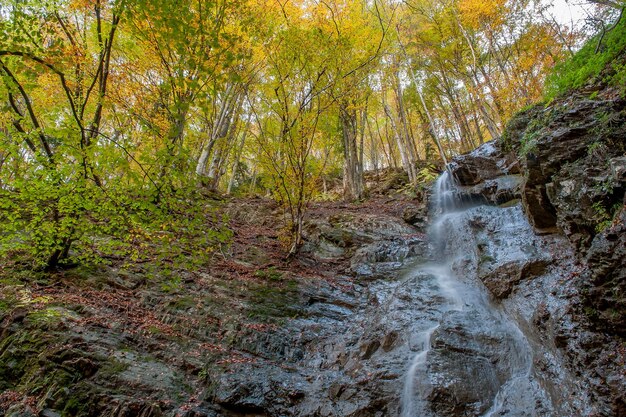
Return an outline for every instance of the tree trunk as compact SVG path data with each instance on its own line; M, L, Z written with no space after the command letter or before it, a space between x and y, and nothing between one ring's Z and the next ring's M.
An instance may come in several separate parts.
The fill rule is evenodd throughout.
M229 85L224 93L224 97L221 101L219 111L213 123L209 137L209 139L203 148L196 167L196 174L201 177L201 181L206 183L206 179L207 169L207 165L215 147L218 142L226 137L229 131L232 120L233 113L239 99L239 94L234 93L232 85Z
M385 102L383 105L385 113L387 116L390 122L395 140L399 151L402 162L402 166L409 176L409 179L412 183L414 180L412 171L410 168L410 161L406 152L406 147L403 141L402 136L397 126L396 122L389 106Z
M435 130L434 120L432 116L430 111L427 106L421 89L417 81L417 77L411 66L411 63L405 48L401 41L399 44L408 66L408 72L412 81L415 86L417 92L424 111L428 119L429 125L429 132L438 150L439 154L443 161L446 166L448 165L448 161L443 148L441 144L440 140ZM400 39L399 31L398 33L398 39Z
M342 102L339 107L339 117L341 126L344 152L344 176L343 183L344 199L349 200L357 200L362 198L364 193L363 174L362 159L359 158L359 151L357 142L358 130L358 119L356 109L350 108L349 103Z
M409 132L409 128L403 101L403 93L398 73L396 73L394 87L397 109L398 118L403 130L397 132L402 136L401 142L405 148L406 159L407 159L405 168L409 176L411 182L415 181L417 177L417 168L416 163L419 158L416 153L416 149L414 145L414 141Z
M378 150L378 142L372 130L371 125L369 118L366 118L366 122L368 130L368 133L370 137L370 160L372 164L375 175L378 176L379 159Z
M230 177L227 189L227 194L230 195L232 191L239 166L241 158L245 144L248 131L249 127L249 119L245 124L241 140L235 150L235 154L232 169L231 177Z

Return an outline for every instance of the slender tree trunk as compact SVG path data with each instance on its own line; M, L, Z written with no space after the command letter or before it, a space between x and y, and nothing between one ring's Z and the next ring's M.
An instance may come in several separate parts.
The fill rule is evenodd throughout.
M378 176L379 161L378 148L378 141L375 136L372 130L370 119L366 117L366 121L368 132L370 139L370 160L372 164L375 175Z
M448 160L439 138L435 130L435 126L434 119L430 111L427 106L421 89L417 81L417 77L411 66L411 63L405 48L402 42L398 42L402 51L408 66L408 71L412 81L415 86L417 92L424 111L427 116L429 123L429 132L438 150L439 154L443 161L446 166L448 165ZM398 34L398 39L400 39L399 32Z
M201 178L206 176L207 170L207 165L217 142L225 138L229 131L232 120L232 115L239 99L239 94L235 94L233 85L228 85L224 93L224 96L220 104L219 110L212 126L208 141L204 146L196 166L196 174Z
M213 155L207 173L207 185L210 189L215 190L218 188L219 182L224 172L223 168L231 150L232 149L238 127L242 106L241 107L243 95L240 98L235 104L235 113L230 115L227 120L227 126L225 126L226 131L225 135L219 138L213 147Z
M406 151L406 146L403 142L402 135L397 126L396 122L389 106L385 103L383 106L386 114L390 122L393 134L396 141L397 147L399 151L402 162L402 166L407 173L411 182L414 182L413 172L411 169L411 163Z
M243 151L245 144L248 131L249 127L249 121L247 121L244 127L241 140L235 150L235 154L233 163L232 168L232 172L229 181L227 190L227 194L231 194L234 184Z
M395 89L395 94L398 118L402 128L399 133L402 137L402 142L405 148L405 152L407 159L408 166L406 167L411 182L415 181L417 177L417 161L420 159L416 152L414 141L410 133L406 112L404 105L403 93L398 73L396 73L394 91Z
M339 107L339 115L342 133L344 153L344 198L347 200L357 200L362 198L364 192L362 159L359 158L359 151L357 142L357 138L359 133L358 124L358 118L356 109L350 107L350 103L342 102Z
M395 159L391 153L391 149L389 146L389 141L385 142L379 123L378 119L375 119L376 129L377 134L383 155L387 162L387 166L397 168L397 165ZM385 137L387 137L387 122L385 122Z

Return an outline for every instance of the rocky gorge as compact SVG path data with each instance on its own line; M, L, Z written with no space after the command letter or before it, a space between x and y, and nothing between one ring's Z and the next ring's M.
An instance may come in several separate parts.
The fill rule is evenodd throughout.
M158 292L148 289L152 279L140 267L130 271L117 267L62 277L33 285L4 285L3 300L22 300L0 311L0 416L187 416L400 416L445 417L478 416L626 416L626 305L626 215L624 195L626 184L626 101L609 88L592 96L583 92L523 111L510 122L504 137L454 159L427 198L408 200L386 198L373 205L334 207L332 211L313 210L305 228L305 241L296 268L289 268L270 257L277 238L272 232L256 232L255 245L235 246L218 267L208 271L177 270L177 283ZM234 203L230 219L272 230L272 206L254 202L254 209ZM121 309L112 311L97 303L104 296Z

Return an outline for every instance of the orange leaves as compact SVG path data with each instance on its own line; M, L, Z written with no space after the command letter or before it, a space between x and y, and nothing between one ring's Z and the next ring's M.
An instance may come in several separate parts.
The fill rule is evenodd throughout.
M82 11L93 10L97 3L102 3L102 1L96 0L71 0L68 5L68 9L71 10Z
M506 4L506 0L460 0L458 6L462 22L470 27L476 29L485 24L488 24L496 26L504 23L506 13L508 12L508 8Z

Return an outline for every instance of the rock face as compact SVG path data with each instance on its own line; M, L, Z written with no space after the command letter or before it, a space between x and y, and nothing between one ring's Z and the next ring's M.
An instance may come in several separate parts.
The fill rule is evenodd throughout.
M186 292L202 295L194 300L171 289L157 294L131 275L105 276L106 283L86 279L85 289L101 285L110 293L105 317L96 315L97 299L89 289L81 295L93 297L91 307L53 306L30 313L25 307L0 312L0 399L0 416L176 416L191 417L250 416L450 417L481 416L519 417L626 416L625 334L626 322L626 233L624 136L624 102L607 94L596 100L576 97L528 110L512 121L505 136L453 161L450 170L459 183L455 193L465 210L441 216L424 235L425 202L390 214L378 209L367 213L341 212L313 218L306 225L302 259L321 277L320 265L344 262L345 268L330 278L300 278L297 272L277 271L264 245L277 244L269 234L260 245L243 249L238 260L226 265L243 274L251 268L255 273L239 281L203 275L178 277ZM117 323L118 307L131 311L149 337L143 337L128 323ZM4 405L31 381L36 382L20 405ZM140 305L124 304L128 297L139 293ZM35 301L52 295L56 288L44 288ZM13 293L26 298L21 286Z
M511 153L517 154L521 162L518 177L523 179L508 197L521 198L524 211L535 232L546 236L541 245L538 237L526 236L526 244L516 244L522 251L513 259L502 259L503 254L509 257L517 251L511 247L504 253L494 252L494 230L489 232L475 245L480 262L477 274L493 298L513 314L524 318L521 328L531 338L538 337L543 345L553 343L568 359L566 369L581 376L580 382L591 387L589 399L596 402L596 415L617 416L626 412L626 387L622 347L626 318L626 266L624 154L626 150L626 102L611 92L604 92L601 99L591 100L579 95L555 102L548 107L537 106L519 115L510 123L504 138L455 160L452 168L459 184L458 192L467 200L476 201L480 195L486 203L501 204L504 199L495 198L493 182L507 181L511 173L501 167L510 166ZM561 289L543 295L550 276L556 273L555 265L559 265ZM473 221L473 233L485 229L488 223L476 217ZM485 162L482 155L490 155L495 161ZM548 355L539 362L548 363ZM518 240L512 236L501 240Z
M501 177L507 175L515 175L520 173L520 167L516 155L512 152L505 151L500 147L498 143L491 142L469 153L458 157L451 163L449 168L460 186L470 186L478 184L494 178Z
M626 210L622 209L614 221L613 225L595 237L590 248L587 253L586 262L590 269L590 287L586 298L587 304L591 311L593 319L603 328L622 337L626 337L626 214Z
M465 416L615 416L623 414L626 386L623 365L625 354L622 347L624 262L623 217L617 218L602 233L590 228L591 244L582 252L577 237L559 226L582 215L560 199L565 195L559 190L577 159L564 167L525 154L519 166L512 161L523 146L498 141L454 161L452 172L461 184L455 193L471 209L445 216L433 226L431 241L390 216L336 216L307 225L308 253L318 257L351 257L348 281L354 290L345 293L334 288L301 289L306 315L290 322L268 342L279 355L264 355L268 362L242 365L218 377L213 400L225 409L251 415L460 417ZM550 136L551 140L574 140L574 134L562 130ZM606 166L619 179L621 160L613 158ZM537 180L547 166L553 171L549 185ZM618 187L611 188L611 198L623 198ZM538 196L535 204L550 205L531 208L532 196ZM554 152L555 157L566 158L562 152ZM535 109L532 118L542 112Z
M625 182L620 176L620 162L626 150L626 100L620 99L590 100L574 96L565 101L556 103L545 109L540 107L532 110L533 119L524 130L511 132L509 141L517 146L522 156L522 162L525 179L523 195L524 206L531 222L538 231L561 231L574 243L578 250L584 251L589 247L599 225L615 214L615 205L623 205L623 199Z
M501 143L492 141L470 153L455 158L449 165L450 172L455 179L460 193L460 198L468 204L491 204L500 205L516 199L520 199L522 187L524 180L520 173L520 165L514 151L505 150Z
M575 96L524 112L510 123L505 136L453 161L449 170L457 182L456 196L468 210L448 217L434 227L441 240L428 240L397 218L383 215L337 216L307 224L305 253L321 259L350 258L350 269L338 281L339 286L300 287L297 311L302 315L267 338L252 338L246 349L264 358L263 362L237 365L225 373L211 374L214 389L205 401L219 405L224 415L385 416L459 417L464 416L618 416L626 414L626 352L623 348L626 311L625 164L625 102L608 93L595 100ZM420 225L420 209L403 212L406 222ZM443 257L451 260L448 265L432 262Z

